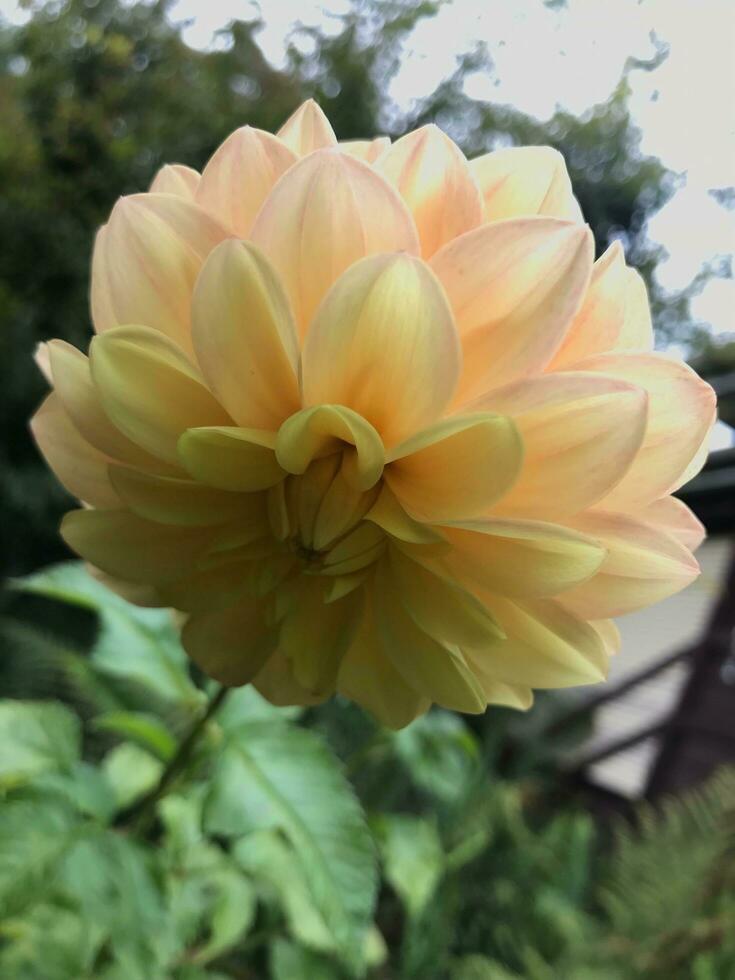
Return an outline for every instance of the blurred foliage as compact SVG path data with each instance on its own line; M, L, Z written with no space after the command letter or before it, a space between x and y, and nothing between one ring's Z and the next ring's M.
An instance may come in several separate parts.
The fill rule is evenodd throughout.
M65 555L55 527L70 501L41 462L27 434L27 421L43 395L44 385L31 360L36 343L57 336L85 348L91 332L87 302L89 260L93 235L119 195L144 190L162 162L180 162L200 168L225 135L246 122L273 131L305 97L314 96L325 108L342 139L387 132L394 137L431 119L443 127L473 156L500 145L548 142L563 151L600 252L615 236L625 241L629 257L649 279L659 255L645 240L645 220L670 195L676 180L658 161L639 154L638 133L628 114L628 72L655 68L664 54L645 64L631 62L610 100L578 119L561 111L542 124L507 106L473 100L464 91L472 74L493 72L487 52L480 47L458 59L455 74L402 115L390 107L386 93L412 29L441 6L443 0L357 0L327 33L301 26L292 36L285 71L276 71L265 59L257 43L258 23L235 22L221 32L214 51L190 50L167 17L169 0L140 4L111 0L25 0L32 17L21 28L0 24L0 215L4 233L0 245L0 423L5 434L0 459L0 506L4 516L0 538L4 573L21 574ZM652 296L660 336L694 337L686 295L664 298L653 289Z
M496 768L497 754L457 716L437 710L397 734L379 729L353 706L337 700L326 710L275 709L248 688L231 691L219 713L207 723L197 750L146 820L138 804L155 785L181 736L203 711L209 684L189 670L169 613L131 606L92 579L80 563L65 563L14 584L14 599L0 629L7 654L0 663L0 682L17 696L0 702L0 972L8 980L349 980L721 980L735 971L735 772L722 772L699 795L640 813L636 826L621 827L611 847L586 813L552 804L532 763L525 779L506 780ZM58 609L89 618L92 628L44 629ZM61 700L49 698L48 677L64 677ZM512 713L498 709L493 716L493 730L502 733Z

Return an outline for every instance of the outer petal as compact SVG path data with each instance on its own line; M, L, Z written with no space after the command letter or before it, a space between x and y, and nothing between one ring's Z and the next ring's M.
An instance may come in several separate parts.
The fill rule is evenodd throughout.
M31 420L31 429L37 444L57 478L70 493L86 503L103 508L120 506L120 500L109 480L107 469L108 458L85 441L71 421L56 393L50 393Z
M388 447L436 420L450 400L459 374L461 354L453 319L441 287L425 263L402 254L376 256L363 260L340 277L320 308L307 337L302 362L304 403L310 405L328 402L349 406L374 426Z
M94 339L90 351L92 377L106 413L127 437L151 453L170 463L178 464L177 443L182 432L195 425L227 425L231 420L206 387L198 373L178 347L157 331L142 327L118 327Z
M620 514L591 511L574 520L574 528L594 537L607 549L607 555L598 572L592 579L575 587L561 597L563 604L578 615L588 619L602 619L620 615L652 604L681 590L699 575L699 566L689 551L670 534L642 521Z
M574 370L597 373L638 385L647 392L649 400L648 424L643 444L633 464L620 482L600 504L605 510L624 511L643 506L663 496L680 485L680 478L706 438L715 420L715 396L712 388L684 363L656 354L609 354L586 359L575 364Z
M179 456L187 471L197 480L206 485L224 490L248 492L263 490L280 482L285 474L277 462L274 450L275 435L259 430L222 426L214 427L191 428L181 436L178 446Z
M518 478L503 499L499 500L493 512L548 520L577 513L595 503L613 488L629 469L643 441L647 419L647 396L640 387L614 379L602 379L599 375L570 372L537 376L493 391L470 406L498 412L511 417L518 428L524 447L524 462Z
M271 703L278 706L309 705L317 704L324 700L326 696L316 696L311 694L299 685L294 678L291 663L280 650L276 650L267 660L252 682L257 691Z
M158 170L149 188L150 193L162 193L173 194L193 202L200 179L200 174L192 168L179 164L166 164Z
M314 100L308 99L293 113L277 133L279 139L298 156L304 156L318 149L335 146L337 142L334 132L325 114Z
M467 518L483 513L512 486L520 471L523 457L523 444L513 421L505 416L488 413L477 414L444 420L396 447L390 454L386 475L388 485L406 510L416 519L427 522Z
M327 291L341 273L360 258L377 252L394 251L418 252L418 240L410 213L392 187L365 163L335 150L322 150L297 163L274 187L257 218L250 237L273 262L288 292L301 336L305 333L314 312Z
M236 422L244 427L277 429L281 422L299 408L300 402L297 379L299 351L294 322L283 288L269 262L253 245L233 239L222 243L209 256L198 278L192 301L192 338L199 365L211 389Z
M262 204L279 177L297 161L298 155L278 138L264 131L245 126L232 133L215 152L203 170L196 195L196 202L240 237L246 237Z
M453 141L434 125L427 125L402 137L383 153L376 165L377 169L397 188L413 215L420 238L422 255L428 258L447 242L476 227L482 222L483 211L480 193L463 154Z
M216 680L228 686L242 685L253 679L262 668L275 647L276 637L275 631L266 627L258 602L243 598L233 606L207 614L194 614L187 622L180 637L186 651L199 667Z
M550 147L505 148L488 153L470 162L470 169L481 191L484 201L486 221L493 222L510 218L540 215L582 222L581 211L572 191L571 183L562 154Z
M587 228L546 218L528 218L485 226L469 233L446 246L432 259L431 266L446 289L464 348L464 371L456 403L462 404L496 386L544 368L556 351L572 318L576 313L588 283L592 264L592 237Z
M99 333L117 325L140 323L160 331L175 340L186 350L190 350L190 301L195 280L203 261L215 245L228 236L228 231L213 218L189 201L173 195L148 193L121 198L114 207L108 223L96 239L92 263L91 305L95 328Z
M367 163L374 163L381 155L386 150L390 147L391 142L389 137L382 136L369 140L360 140L340 141L338 145L341 151L357 158Z
M618 351L629 350L650 351L653 347L653 328L650 307L646 285L640 274L632 268L626 268L625 313L623 324L615 346Z
M680 500L672 496L666 496L638 510L631 516L661 531L667 532L688 549L693 552L699 547L706 535L706 530L701 522L688 506Z
M592 537L561 526L539 522L488 519L458 522L441 527L452 547L451 552L441 559L441 564L465 587L511 597L547 597L556 595L589 578L599 569L605 556L605 549Z
M212 529L173 527L146 520L124 510L76 510L65 515L61 527L62 536L71 549L108 574L130 582L155 585L164 584L185 575L207 548L212 537Z
M121 500L135 513L144 518L166 524L181 526L214 526L236 520L247 507L247 499L240 494L220 491L189 480L154 475L135 470L112 465L110 469L110 479Z

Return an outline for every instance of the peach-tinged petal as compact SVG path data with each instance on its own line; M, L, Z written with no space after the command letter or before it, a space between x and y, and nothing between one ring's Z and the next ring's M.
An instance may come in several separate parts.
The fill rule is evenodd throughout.
M323 111L314 100L308 99L293 113L277 133L277 137L298 156L304 156L316 150L337 145L337 140L331 125Z
M249 243L231 239L220 244L207 259L196 283L192 301L192 339L198 362L210 388L235 421L244 427L277 429L283 420L298 409L300 402L297 379L299 350L293 318L283 289L274 270L259 250Z
M34 353L34 360L41 373L49 384L53 386L53 381L51 368L49 344L45 342L40 342L36 347Z
M646 391L649 400L648 423L642 447L627 473L600 505L604 510L625 511L645 505L663 496L680 485L679 481L707 436L715 419L715 396L712 388L684 363L658 354L608 354L586 359L575 364L574 371L593 372L637 385Z
M340 141L338 145L341 151L357 158L367 163L374 163L391 144L390 137L377 137L371 140L360 140Z
M166 524L185 526L214 526L235 520L247 506L241 495L217 490L189 480L155 475L123 467L112 465L109 470L111 483L122 501L135 513L144 518Z
M165 525L143 519L126 510L95 510L75 510L65 515L61 527L61 535L72 550L108 574L130 582L155 585L164 584L186 574L206 549L212 537L212 530L207 528L184 528Z
M44 401L31 421L31 429L36 442L51 469L66 489L77 498L91 505L106 508L120 506L120 500L109 480L107 469L108 458L83 439L65 411L58 395L52 392Z
M696 550L705 538L706 530L701 522L688 506L680 500L672 496L666 496L647 505L634 512L633 517L673 536L685 547L691 551Z
M231 420L206 387L202 379L180 349L162 334L145 327L130 326L116 328L96 337L92 342L90 353L92 377L105 411L117 427L136 444L169 463L178 464L177 442L182 433L194 425L227 425Z
M648 351L653 348L653 330L651 313L647 290L644 280L636 270L629 268L626 271L625 298L625 313L623 323L615 345L617 351L629 350Z
M440 285L424 262L403 254L373 256L356 264L340 277L320 308L305 341L302 365L304 403L310 405L327 402L348 406L372 423L387 446L393 445L434 421L442 413L454 391L460 368L461 353L452 315Z
M176 341L186 350L190 350L190 300L195 280L203 261L215 245L230 235L227 229L195 204L183 198L168 194L147 193L121 198L114 207L108 223L96 238L92 269L91 300L95 328L99 333L118 325L137 323L159 330Z
M453 550L441 558L442 565L466 587L512 597L548 597L556 595L589 578L599 569L605 556L605 550L593 537L565 527L536 521L486 519L442 525L441 529L451 544Z
M485 221L492 222L512 218L539 215L564 219L578 222L582 220L581 211L574 195L564 159L558 151L546 146L507 148L494 151L470 161L470 169L481 191L485 207Z
M699 573L698 564L687 548L667 532L628 515L591 511L574 519L574 528L598 540L607 549L607 555L597 574L588 581L575 587L561 597L563 604L578 615L594 620L617 616L650 605L679 591L691 582Z
M429 522L473 517L484 512L512 487L521 469L523 457L523 444L513 421L505 416L489 413L476 413L470 416L447 419L414 436L391 451L386 472L387 483L404 508L416 519Z
M407 544L418 544L422 545L442 543L444 539L436 529L415 520L407 514L388 486L384 484L377 500L367 514L365 519L376 524L393 537Z
M196 194L196 202L239 236L246 237L261 206L277 179L296 162L299 157L283 142L269 133L245 125L232 133L213 154L203 171Z
M163 193L172 194L193 201L195 196L200 179L200 174L192 168L182 164L166 164L159 169L154 177L149 189L150 193Z
M430 265L446 289L464 348L464 371L455 402L461 404L493 387L543 369L553 356L580 304L590 277L593 247L591 233L584 227L548 218L525 218L481 227L448 244L431 261Z
M282 480L285 474L279 465L274 451L275 435L266 431L223 426L213 427L191 428L180 437L179 444L179 456L186 470L197 480L209 486L230 491L252 492L269 488Z
M359 259L378 252L395 251L418 252L418 240L410 213L394 189L367 164L338 151L322 150L299 162L281 178L268 197L255 222L251 237L273 263L289 295L301 336L305 333L315 310L328 290L341 273Z
M482 199L465 157L453 141L434 125L427 125L400 138L381 157L375 166L397 189L407 204L414 218L421 243L422 255L428 258L447 242L476 227L482 222Z
M275 648L276 633L264 623L260 606L257 602L243 598L231 607L212 612L192 615L183 628L181 638L184 649L199 667L212 678L228 686L239 686L251 681L259 672Z
M614 379L604 379L597 375L570 372L543 375L521 381L493 391L473 404L472 408L496 411L512 418L519 431L524 448L524 461L517 480L503 499L499 500L493 512L549 520L577 513L595 503L613 488L629 469L642 443L647 423L647 395L640 387Z

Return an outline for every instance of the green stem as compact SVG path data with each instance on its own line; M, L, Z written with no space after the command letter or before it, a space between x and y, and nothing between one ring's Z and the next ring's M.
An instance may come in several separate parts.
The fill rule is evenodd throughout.
M204 712L193 724L164 769L156 786L128 809L119 814L115 822L119 825L131 826L142 837L148 832L153 819L156 803L165 796L169 788L179 774L186 766L202 731L221 706L230 689L222 685L210 700Z

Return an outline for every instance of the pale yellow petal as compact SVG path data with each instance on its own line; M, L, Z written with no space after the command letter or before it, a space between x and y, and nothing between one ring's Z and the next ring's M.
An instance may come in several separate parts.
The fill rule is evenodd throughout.
M293 319L285 293L272 267L259 250L249 243L231 239L216 247L206 261L197 281L192 300L192 339L198 362L209 386L220 402L239 425L252 428L277 429L281 422L298 409L300 402L297 378L299 353L298 342Z
M197 480L209 486L225 490L250 492L267 489L282 480L285 474L277 462L274 450L275 435L266 431L228 427L191 428L183 434L179 442L179 456L186 470Z
M615 345L615 350L620 351L628 350L643 351L651 351L654 339L651 313L646 284L641 276L636 270L629 268L626 271L625 300L625 312L623 324Z
M446 290L461 338L464 352L464 370L455 402L460 405L496 386L543 369L551 360L581 302L589 280L593 255L592 235L585 227L549 218L526 218L484 226L445 246L431 261L431 266Z
M144 518L166 524L186 526L214 526L236 520L247 507L242 495L213 489L191 480L160 476L124 467L112 465L109 470L111 483L122 501L135 513Z
M437 529L423 523L418 522L408 515L388 486L383 484L380 494L370 510L366 515L365 519L376 524L393 537L407 544L434 545L439 544L445 540Z
M564 219L577 222L582 221L581 211L574 195L564 159L559 152L547 146L505 148L493 151L470 161L470 169L482 193L485 210L485 221L492 222L512 218L539 215Z
M256 216L268 194L280 176L297 161L298 155L280 139L262 130L244 126L232 133L215 152L203 170L196 194L196 202L241 238L249 234Z
M380 252L395 251L418 252L418 240L411 215L395 190L368 165L336 150L322 150L299 162L280 180L266 200L252 230L251 238L265 253L277 270L289 296L299 332L303 336L319 303L341 273L360 258Z
M384 532L374 524L368 522L364 522L334 546L325 557L322 569L322 574L338 576L347 575L362 570L377 561L385 550L387 542Z
M49 344L45 342L41 342L36 345L34 352L34 360L42 375L49 384L53 386L53 381L51 369Z
M672 496L667 496L636 510L631 516L673 536L690 551L695 551L706 537L706 529L698 518L684 502Z
M272 628L268 628L264 622L259 604L255 600L242 599L231 607L209 613L196 613L191 616L182 630L181 641L187 653L206 674L226 686L238 686L248 683L257 675L275 648L277 634Z
M192 426L207 425L227 425L231 419L209 391L200 375L177 346L162 334L146 327L129 326L116 328L96 337L89 348L92 377L104 409L117 428L135 443L166 462L178 464L177 442L182 433Z
M192 168L182 164L166 164L159 169L154 177L149 189L150 193L163 193L172 194L193 201L195 197L200 178L200 174Z
M485 412L443 420L392 449L386 471L386 481L400 503L414 518L427 522L468 518L487 512L488 508L509 491L521 471L524 447L513 420L502 415Z
M360 140L340 141L338 145L340 150L365 162L371 164L375 162L391 144L390 138L385 136L367 140Z
M231 606L241 599L252 594L251 581L258 563L251 560L243 560L223 564L203 570L197 569L171 582L158 586L158 593L163 604L179 610L195 613L206 613Z
M421 261L404 254L373 256L356 264L340 277L320 308L306 339L302 362L303 394L305 405L332 403L348 406L369 421L379 433L386 446L392 446L439 418L452 396L460 369L461 355L455 325L443 291L429 268Z
M337 142L335 134L324 112L314 100L308 99L295 111L278 131L277 135L280 140L298 156L304 156L318 149L335 146Z
M421 253L426 258L430 257L444 244L481 224L483 216L481 195L463 153L449 137L433 124L420 128L402 137L380 156L375 168L397 188L413 215L421 243Z
M269 657L252 682L257 691L267 700L276 706L313 705L325 700L326 695L312 695L294 680L291 663L278 648Z
M577 513L597 502L621 480L632 464L644 438L647 421L647 396L643 389L633 384L593 374L569 372L537 376L494 390L468 407L498 412L511 418L517 427L524 447L524 460L518 479L493 509L493 513L549 520Z

